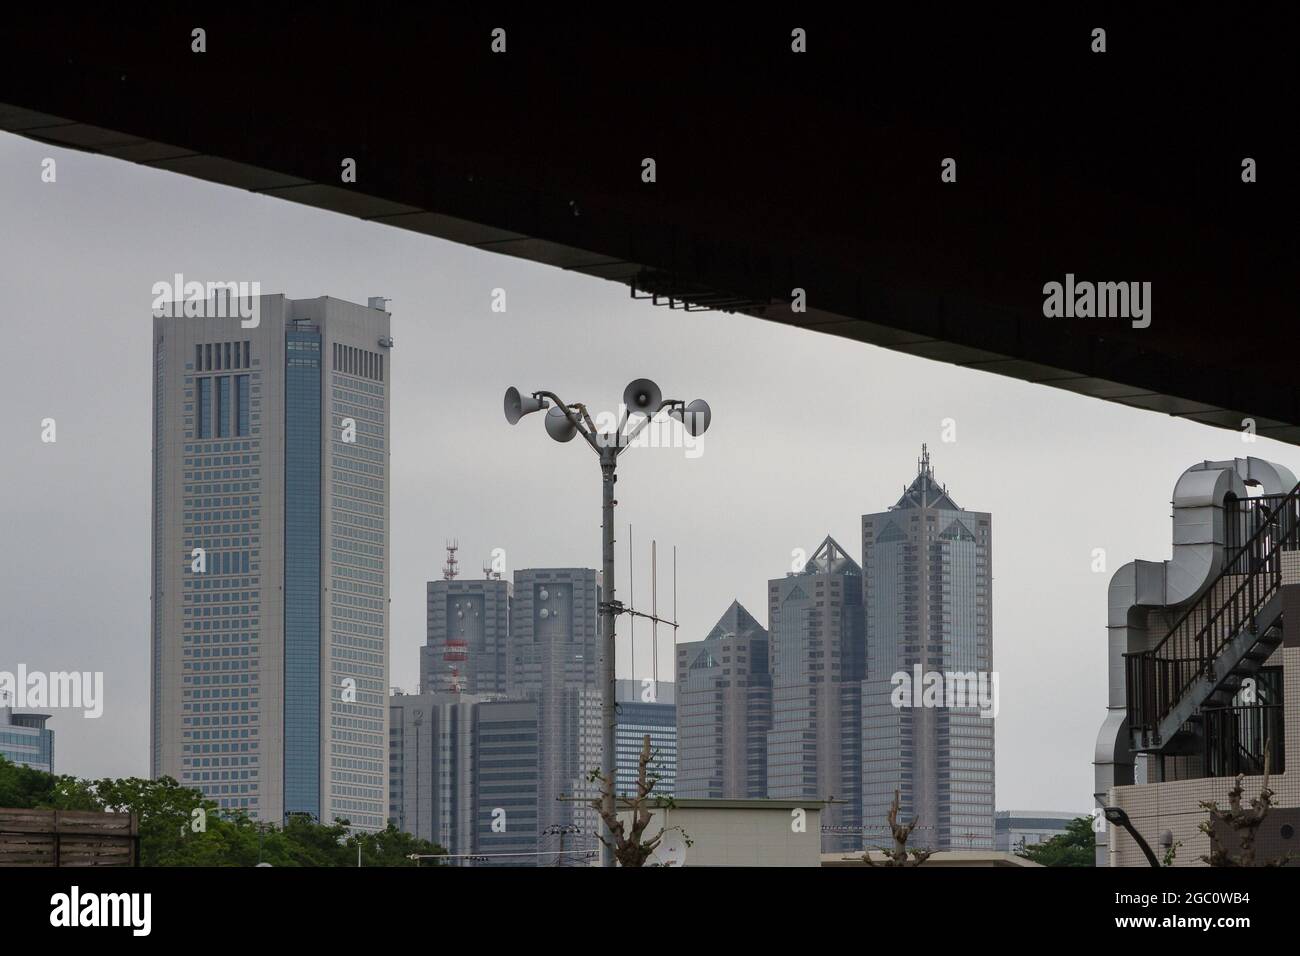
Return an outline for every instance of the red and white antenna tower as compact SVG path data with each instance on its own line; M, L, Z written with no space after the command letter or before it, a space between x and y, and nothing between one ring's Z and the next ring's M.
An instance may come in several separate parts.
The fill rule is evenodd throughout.
M459 601L457 604L457 616L453 619L449 610L446 624L447 636L444 646L443 658L450 673L449 677L450 691L459 694L463 686L463 679L459 672L460 666L468 660L468 645L464 637L464 622L460 615ZM446 544L446 560L443 571L444 580L451 581L455 579L459 572L457 555L458 543L454 538Z

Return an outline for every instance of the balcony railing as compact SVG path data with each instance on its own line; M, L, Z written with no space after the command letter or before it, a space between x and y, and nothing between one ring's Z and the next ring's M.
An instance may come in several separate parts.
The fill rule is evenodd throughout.
M1132 730L1154 732L1197 680L1212 674L1212 664L1223 650L1242 630L1257 627L1256 617L1281 586L1281 552L1300 548L1300 483L1287 494L1234 500L1226 506L1225 564L1219 575L1152 650L1125 655L1127 709Z
M1291 495L1285 494L1266 495L1249 498L1234 499L1225 504L1225 539L1226 551L1229 561L1252 539L1257 531L1271 522L1273 516L1283 509L1283 504Z
M1267 704L1206 708L1201 711L1204 730L1204 771L1207 776L1234 776L1238 774L1257 775L1263 772L1265 752L1268 752L1270 773L1284 772L1284 707L1280 704Z

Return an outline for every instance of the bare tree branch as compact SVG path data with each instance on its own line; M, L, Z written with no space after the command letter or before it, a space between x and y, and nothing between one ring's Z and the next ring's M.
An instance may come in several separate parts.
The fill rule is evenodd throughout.
M642 867L658 847L668 829L682 832L688 846L692 844L689 836L680 827L660 828L656 834L647 840L642 838L653 818L653 811L657 809L672 809L672 799L653 794L660 777L647 771L655 755L650 749L650 738L648 734L643 737L643 745L639 757L635 797L623 799L623 811L630 811L630 831L626 826L620 813L615 792L616 774L594 770L589 775L590 780L600 782L600 796L589 803L599 814L611 838L597 834L602 843L611 849L619 865L626 867Z
M901 806L900 790L896 789L887 817L893 841L893 848L887 849L878 846L868 849L861 859L870 866L901 867L916 867L928 860L934 851L927 849L908 849L906 844L918 822L920 817L914 817L910 823L899 825L898 818ZM871 853L873 849L878 851L886 858L879 863L872 860Z
M1229 809L1221 809L1216 801L1202 801L1199 805L1209 813L1209 819L1201 823L1198 829L1209 837L1210 853L1199 858L1212 867L1271 867L1282 866L1296 858L1296 854L1289 852L1278 859L1260 863L1256 859L1255 839L1258 829L1271 809L1274 792L1269 786L1271 741L1265 740L1263 775L1259 796L1251 800L1249 808L1244 808L1242 803L1244 774L1237 774L1233 788L1228 792ZM1237 843L1236 848L1224 846L1221 833L1224 828L1235 835Z

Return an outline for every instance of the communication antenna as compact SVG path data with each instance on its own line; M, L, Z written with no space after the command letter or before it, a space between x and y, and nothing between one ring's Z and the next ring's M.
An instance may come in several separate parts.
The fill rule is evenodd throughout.
M657 697L658 671L657 628L659 620L657 614L657 540L652 539L652 672L655 690Z
M457 628L456 620L452 619L449 610L446 625L447 634L443 649L443 658L449 674L448 680L450 692L457 694L462 693L463 679L459 667L468 661L468 644L464 637L464 623ZM459 575L459 568L457 556L458 542L455 538L446 543L446 559L443 571L443 580L452 581ZM456 611L458 620L463 611L457 601Z
M652 657L651 672L653 680L658 684L659 668L657 627L661 623L673 628L674 666L675 662L678 624L676 620L677 599L676 592L676 545L673 549L673 621L659 616L657 606L657 539L652 539L651 554L652 569L651 574L651 610L649 614L634 609L634 550L632 540L632 525L629 523L629 598L627 607L619 603L617 613L631 615L629 627L630 634L632 667L634 678L636 674L635 643L635 620L639 617L652 621Z
M443 571L443 576L444 580L454 580L457 576L459 572L458 563L456 553L458 549L458 542L455 538L446 543L446 550L447 556Z

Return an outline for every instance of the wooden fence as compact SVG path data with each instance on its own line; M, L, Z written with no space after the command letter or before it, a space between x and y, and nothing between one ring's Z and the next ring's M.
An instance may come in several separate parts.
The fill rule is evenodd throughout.
M0 867L28 866L49 867L118 867L139 865L139 836L138 819L135 814L0 808Z

